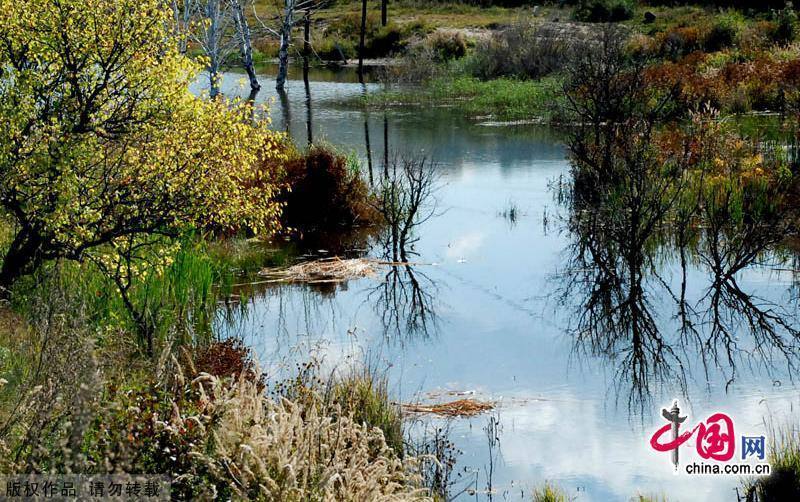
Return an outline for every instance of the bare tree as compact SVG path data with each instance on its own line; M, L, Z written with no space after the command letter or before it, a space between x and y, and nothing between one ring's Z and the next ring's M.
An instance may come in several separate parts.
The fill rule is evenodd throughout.
M292 31L298 23L303 22L306 28L304 35L304 53L306 57L310 47L310 27L312 14L326 6L330 0L284 0L283 11L274 18L279 21L277 30L270 27L257 17L262 29L278 38L280 43L278 58L278 74L276 80L276 89L280 90L284 89L287 78L289 59L289 52L292 45Z
M187 54L188 36L191 30L193 9L191 5L195 0L171 0L171 7L173 14L173 33L178 43L179 51L183 54Z
M289 49L291 42L291 36L292 30L295 24L295 14L297 6L297 0L285 0L283 15L281 21L281 26L279 34L280 39L279 54L279 64L278 73L276 81L276 88L280 90L284 89L288 71Z
M253 0L229 0L235 28L236 32L236 37L239 48L241 63L248 75L250 86L252 91L258 91L261 87L259 83L254 69L252 45L251 32L248 22L244 13L243 2Z
M198 45L208 60L207 69L212 97L219 93L219 71L238 46L241 63L248 75L252 92L261 89L254 69L251 32L244 10L244 4L253 0L172 0L171 6L173 13L174 32L178 41L181 52L185 53L190 40Z
M191 29L195 26L189 21L185 26L187 30L187 36L200 47L207 59L207 70L209 78L210 95L214 98L219 92L219 73L224 62L230 55L236 43L225 35L229 32L229 23L231 19L229 2L225 0L183 0L183 12L175 10L175 16L188 20L197 19L197 29ZM173 9L179 9L175 3Z

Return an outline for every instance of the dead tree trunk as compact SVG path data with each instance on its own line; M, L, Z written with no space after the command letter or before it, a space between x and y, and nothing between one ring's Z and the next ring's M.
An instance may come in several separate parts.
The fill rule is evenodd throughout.
M210 97L214 97L219 93L220 69L225 56L225 45L222 39L224 33L225 25L223 8L221 0L208 0L204 6L203 14L207 23L202 35L200 42L205 52L208 59L208 64L207 69L209 76Z
M304 57L307 61L311 53L310 37L311 19L311 12L307 9L304 16L304 24L303 53Z
M285 83L287 78L289 58L289 47L291 43L291 34L294 23L294 16L296 0L285 0L285 5L280 34L279 61L278 75L276 81L276 89L281 90L285 89Z
M381 0L381 23L383 27L387 26L388 22L388 0Z
M360 31L359 54L358 72L360 81L363 82L363 59L365 48L366 17L367 15L367 0L362 0L361 24Z
M30 274L36 270L42 262L41 253L41 246L44 242L42 237L36 232L23 229L18 232L5 255L0 272L0 298L8 298L10 294L10 289L16 280L23 276Z
M231 0L231 5L233 17L242 65L247 73L252 91L258 91L260 87L254 67L251 34L249 26L243 10L241 0Z
M193 12L196 8L192 0L185 0L180 3L176 0L172 0L171 5L173 16L173 31L177 41L180 54L186 54L188 47L188 39L191 26Z

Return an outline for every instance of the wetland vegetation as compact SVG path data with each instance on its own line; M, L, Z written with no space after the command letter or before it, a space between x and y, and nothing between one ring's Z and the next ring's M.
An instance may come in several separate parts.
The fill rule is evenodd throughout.
M0 19L0 332L0 473L167 474L174 499L345 500L479 499L606 500L657 494L653 499L786 500L799 494L796 370L800 361L798 258L800 67L798 17L792 4L706 3L678 6L611 0L582 0L555 5L518 1L109 0L0 0L6 16ZM744 429L769 433L771 477L689 480L682 484L642 451L659 406L677 397L706 413L705 401L740 415ZM316 79L333 63L340 73Z

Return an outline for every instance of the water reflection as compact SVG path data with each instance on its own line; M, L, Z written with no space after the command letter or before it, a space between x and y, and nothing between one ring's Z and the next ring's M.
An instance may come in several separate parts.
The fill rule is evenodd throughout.
M405 252L407 262L381 266L378 276L354 280L322 295L305 285L255 286L246 313L219 331L246 338L265 362L302 360L312 348L324 344L326 362L336 365L353 351L380 352L390 363L391 386L398 400L409 401L426 391L474 391L481 397L499 402L503 448L491 470L495 499L530 500L530 489L549 479L583 500L624 500L636 493L668 493L677 500L729 500L739 480L729 476L679 480L646 443L663 404L681 398L692 416L716 409L731 411L743 431L762 433L765 416L780 416L797 405L797 387L788 384L782 350L772 348L771 379L751 362L757 344L748 323L729 318L730 280L764 312L779 315L792 328L798 324L777 306L797 297L800 285L791 282L796 256L781 243L759 242L758 229L741 228L709 243L706 229L671 221L647 229L653 202L629 212L630 201L589 218L591 206L566 202L556 212L547 182L570 173L563 146L551 130L532 126L509 128L488 127L463 119L456 109L390 110L388 115L343 106L336 101L364 93L354 73L349 83L320 82L309 71L313 141L326 141L356 152L367 167L366 129L369 134L375 188L380 184L393 147L434 157L443 183L435 198L444 212L415 229ZM462 452L453 471L470 479L475 498L485 500L489 460L485 418L454 421L451 439ZM317 241L308 248L391 263L397 240L391 231L346 245ZM300 144L307 139L309 109L304 81L301 75L287 83L292 135ZM714 322L709 306L722 283L718 318L726 323L734 348L735 374L725 357L725 343L711 339L708 344L721 348L717 356L708 353L708 374L702 361ZM279 98L267 84L256 100L275 100L271 110L277 130L286 128ZM605 327L593 328L589 322L581 340L578 320L593 298L595 317L610 319ZM544 295L555 286L563 293L573 284L560 309L550 316ZM514 226L505 225L497 213L514 201L523 215ZM655 405L652 409L626 409L624 403L634 391ZM227 75L223 91L234 95L237 76ZM622 399L619 407L606 399L609 387ZM752 264L726 277L742 259ZM615 331L622 325L638 326L636 333ZM582 354L583 368L574 368L575 354ZM463 489L466 478L460 477L453 496ZM732 375L740 382L723 390ZM787 329L779 328L778 335L789 341ZM565 325L575 337L564 337Z
M666 386L687 395L688 378L694 378L707 385L719 375L724 378L726 390L735 379L740 364L772 376L785 368L790 376L796 369L800 347L797 313L741 285L738 279L746 269L782 267L794 253L781 246L793 232L791 218L761 222L746 220L736 225L726 218L709 215L701 226L691 225L691 217L679 213L674 220L666 221L669 199L664 197L669 180L650 178L633 197L596 198L597 189L591 201L582 195L580 186L566 187L573 192L564 198L570 210L564 226L571 236L566 265L556 274L558 302L574 312L567 329L573 338L576 354L604 358L615 365L615 397L625 396L629 407L643 410L651 406L651 397Z
M411 339L424 339L435 335L438 329L438 318L436 314L436 305L438 288L435 282L427 275L409 264L394 264L389 266L382 282L370 290L367 296L368 301L372 302L383 329L383 333L387 340L400 341Z
M388 149L384 148L384 166L374 189L378 197L377 206L382 217L383 223L376 239L376 246L388 270L383 281L368 293L368 301L374 302L376 314L381 323L384 336L388 339L403 340L407 338L428 338L436 333L438 324L436 305L438 294L437 284L421 269L430 265L411 262L411 258L420 256L413 247L419 237L417 233L419 227L436 215L435 193L438 177L436 164L427 159L396 154L390 158ZM387 145L388 125L384 116L384 145Z
M291 113L291 106L288 94L284 88L277 90L281 113L282 119L282 123L284 127L284 131L288 133L290 132L289 126L292 120Z
M377 206L382 218L383 225L379 240L383 248L384 257L394 262L408 262L410 256L417 255L413 245L420 239L415 230L436 215L436 202L434 194L438 187L439 176L437 164L424 157L396 154L392 159L385 162L383 170L375 188L375 192L378 199Z
M312 101L311 88L309 80L309 71L308 58L304 56L303 67L303 78L306 102L306 120L307 128L306 126L307 143L309 146L313 144L313 120Z

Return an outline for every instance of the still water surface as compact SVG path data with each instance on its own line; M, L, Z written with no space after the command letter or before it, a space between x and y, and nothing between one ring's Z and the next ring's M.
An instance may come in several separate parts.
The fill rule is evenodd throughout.
M291 79L285 96L277 96L267 75L257 102L272 101L273 127L288 130L298 144L324 140L355 152L378 172L387 151L423 155L438 162L439 188L436 192L436 215L417 228L412 266L381 270L380 275L325 289L294 285L270 288L253 297L245 315L219 322L221 331L246 339L266 362L302 358L313 352L330 368L367 357L388 368L392 391L403 400L457 399L448 391L498 403L496 413L451 422L450 436L460 450L454 494L470 486L458 499L530 500L531 488L551 480L579 501L626 500L637 494L664 494L671 500L736 500L737 477L691 477L673 474L667 455L653 452L648 443L652 431L664 424L660 409L679 399L692 424L719 410L733 415L737 435L763 435L769 423L779 425L796 419L793 409L800 401L785 361L779 356L768 362L748 354L758 346L733 307L721 313L734 328L737 351L732 358L714 356L713 343L700 350L690 343L680 346L673 291L679 290L683 275L676 252L663 252L646 271L641 303L648 306L660 337L677 355L664 361L648 360L651 354L626 333L604 334L611 339L583 341L575 329L586 310L592 281L576 283L576 278L594 274L592 265L574 259L577 234L566 226L566 208L556 201L554 186L570 174L564 148L553 131L537 126L498 127L469 121L447 108L369 112L345 108L335 102L376 88L351 81L353 76L315 72L308 83ZM768 251L735 275L737 287L767 309L794 311L794 275L790 258ZM705 340L712 327L705 312L713 273L700 257L686 265L686 299L698 309L697 330ZM238 75L228 74L222 89L227 94L247 95ZM490 441L486 429L489 420L499 420L496 446ZM699 460L690 440L682 450L681 458ZM380 246L373 243L366 253L381 257ZM704 352L710 362L706 374L700 355Z

